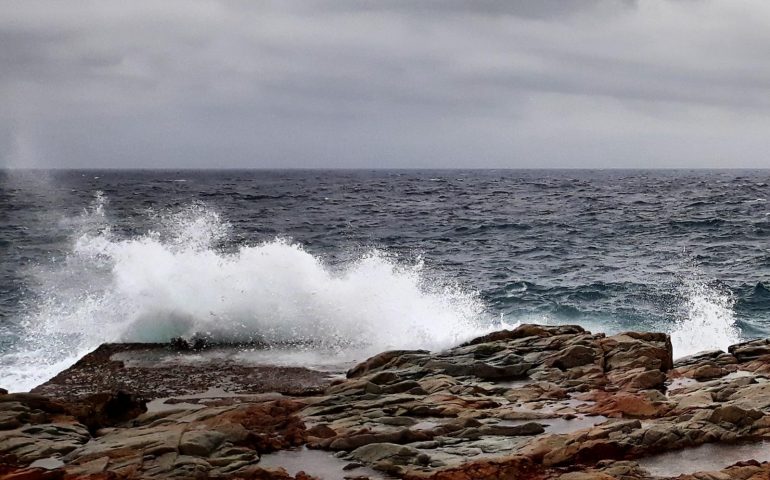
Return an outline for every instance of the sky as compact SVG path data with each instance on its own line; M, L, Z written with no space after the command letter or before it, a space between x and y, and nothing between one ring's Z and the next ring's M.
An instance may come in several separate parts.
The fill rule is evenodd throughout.
M655 168L770 167L770 3L766 0L440 0L335 0L331 1L197 0L0 0L0 167L13 168Z

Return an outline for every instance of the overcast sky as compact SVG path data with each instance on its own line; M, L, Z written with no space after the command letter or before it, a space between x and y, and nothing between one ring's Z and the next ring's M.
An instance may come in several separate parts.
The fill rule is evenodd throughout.
M124 0L64 1L0 0L0 165L11 167L530 167L770 167L770 3L766 0L499 0L361 0L310 1Z

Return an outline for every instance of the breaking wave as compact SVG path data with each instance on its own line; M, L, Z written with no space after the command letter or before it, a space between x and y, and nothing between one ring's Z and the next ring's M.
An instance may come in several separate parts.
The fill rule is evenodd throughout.
M703 282L690 281L684 283L682 288L684 301L678 321L676 321L670 332L675 357L681 357L691 355L702 351L719 349L725 351L729 345L741 342L741 333L736 323L734 308L735 301L733 296L730 292Z
M125 239L114 233L108 218L107 199L99 193L93 206L79 218L73 220L79 231L71 251L60 265L40 271L40 306L24 320L25 336L18 349L3 360L14 363L13 368L4 368L0 384L23 391L49 378L101 343L118 341L165 342L174 337L204 335L217 342L258 342L270 345L293 345L326 350L344 358L347 351L376 353L389 348L445 348L481 332L489 322L479 295L453 284L429 278L420 260L410 265L374 249L347 264L334 268L296 244L283 238L227 251L217 247L227 238L229 227L216 212L198 203L173 213L149 213L157 229Z

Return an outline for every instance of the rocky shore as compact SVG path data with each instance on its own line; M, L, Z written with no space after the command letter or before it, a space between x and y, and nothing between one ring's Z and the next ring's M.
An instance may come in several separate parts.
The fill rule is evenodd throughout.
M0 394L0 479L127 479L142 478L343 479L386 478L452 480L509 479L768 479L770 474L770 414L770 341L758 340L673 361L671 343L666 334L630 332L611 336L590 333L577 326L523 325L513 330L496 332L443 352L386 351L351 368L345 375L308 369L253 364L236 348L214 348L198 351L168 345L106 344L31 393Z

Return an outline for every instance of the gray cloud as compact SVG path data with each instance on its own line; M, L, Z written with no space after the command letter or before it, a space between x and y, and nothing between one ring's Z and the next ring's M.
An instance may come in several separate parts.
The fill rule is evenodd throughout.
M698 0L477 1L264 1L172 0L157 2L0 0L0 156L7 167L484 167L765 167L770 141L770 65L765 60L770 49L770 5L761 0L718 2Z

